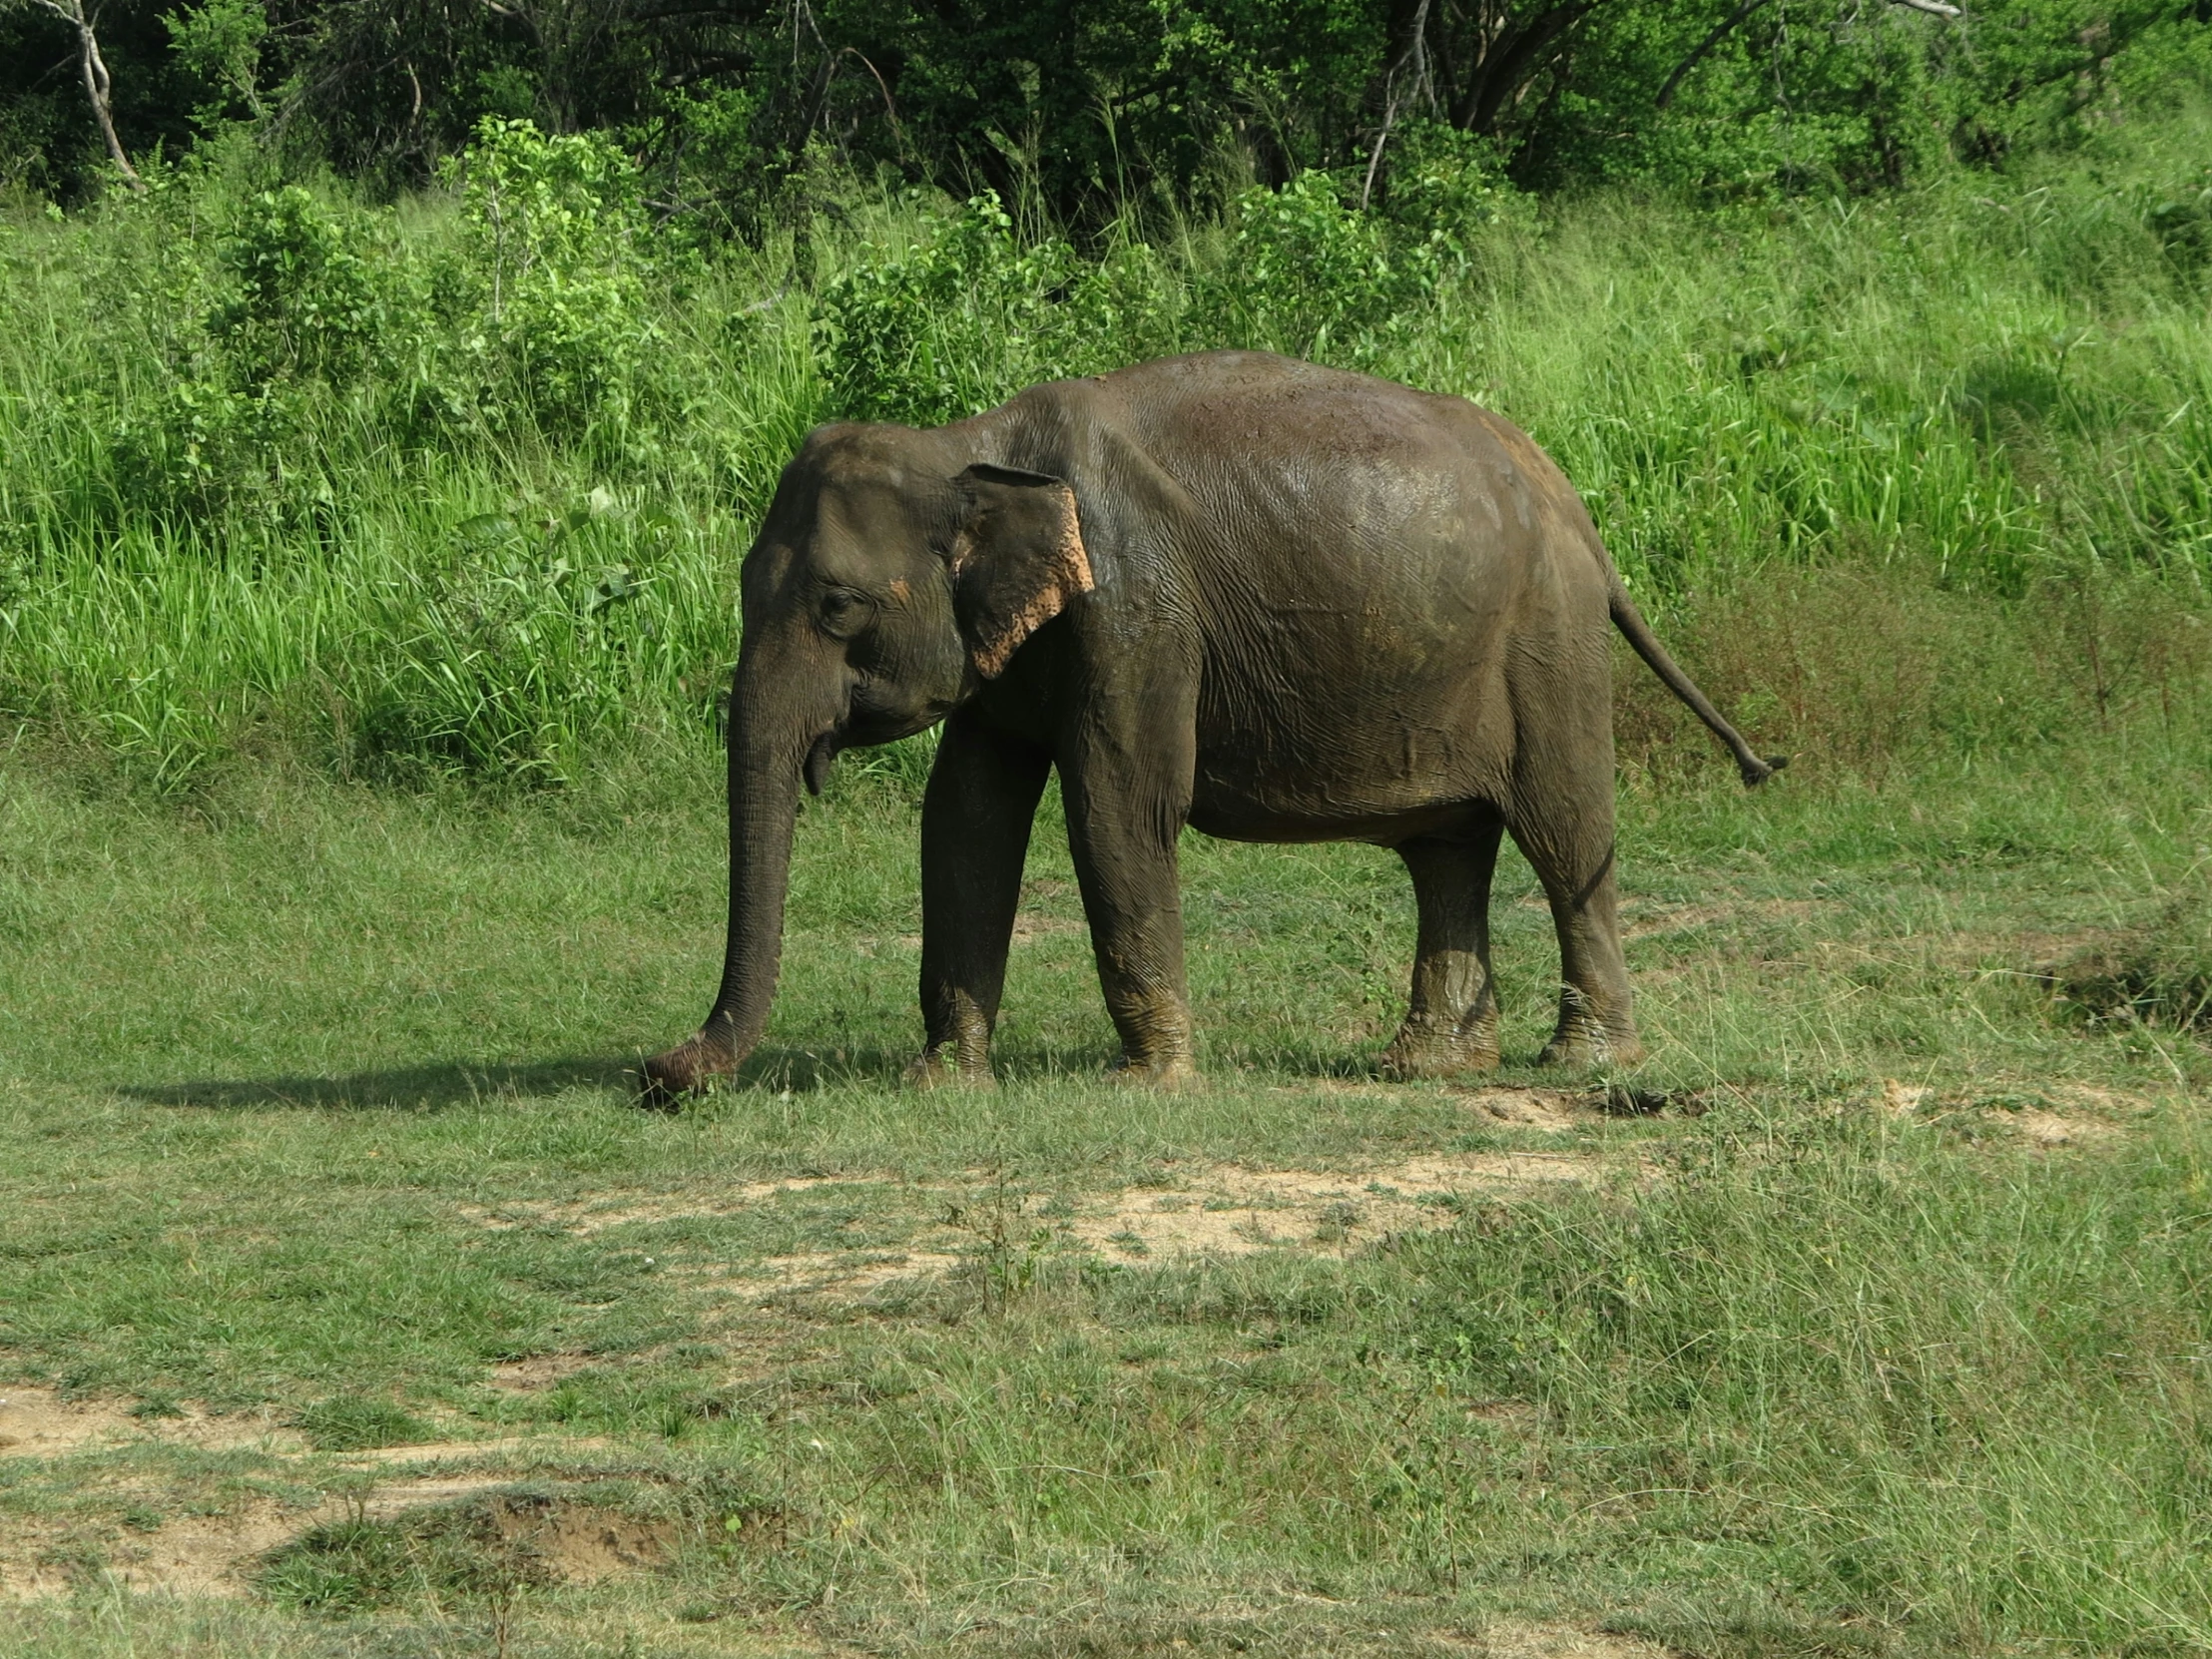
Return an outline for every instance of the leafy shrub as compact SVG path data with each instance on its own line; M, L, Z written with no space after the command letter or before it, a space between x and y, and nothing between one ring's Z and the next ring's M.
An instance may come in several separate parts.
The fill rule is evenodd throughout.
M1227 259L1199 284L1198 306L1211 343L1277 350L1293 355L1363 365L1372 360L1382 337L1431 297L1449 266L1449 244L1439 231L1393 248L1385 221L1346 206L1339 183L1324 173L1308 172L1278 191L1252 190L1238 199L1233 214L1236 227Z
M1076 258L1065 242L1050 241L1023 250L995 193L971 198L923 244L904 253L864 260L829 286L820 303L816 328L837 411L851 418L935 425L991 407L1024 383L1037 359L1035 334L1047 328L1050 293L1075 276Z
M1093 264L1060 239L1022 246L995 194L971 198L916 248L892 255L879 249L828 287L817 310L816 335L838 414L930 426L977 412L1040 380L1109 370L1180 348L1174 276L1158 249L1127 241Z
M1472 231L1522 214L1527 202L1506 182L1494 142L1428 118L1404 122L1392 137L1386 188L1379 204L1384 219L1419 241L1439 240L1457 257L1465 254L1465 240Z
M371 265L363 256L357 231L324 208L309 191L294 186L251 197L239 217L237 228L221 259L232 288L209 317L209 332L224 349L238 381L251 390L284 377L313 377L335 385L354 380L370 360L378 339L379 305Z
M478 127L476 144L448 165L444 177L461 191L465 257L442 271L443 305L459 325L454 346L479 387L479 407L498 425L527 420L549 436L574 439L600 425L619 438L666 392L657 372L656 349L662 337L647 305L646 278L654 263L635 165L608 139L594 134L546 136L529 122L487 118Z

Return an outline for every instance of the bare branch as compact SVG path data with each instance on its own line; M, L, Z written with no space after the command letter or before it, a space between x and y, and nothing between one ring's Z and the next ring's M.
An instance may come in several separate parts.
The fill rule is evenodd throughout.
M1384 116L1372 151L1364 182L1360 205L1363 212L1368 209L1382 156L1404 94L1399 84L1399 73L1411 66L1411 91L1417 94L1427 92L1428 72L1425 51L1425 41L1430 0L1419 0L1407 37L1408 45L1387 74Z
M1947 18L1956 18L1963 14L1958 6L1943 3L1939 0L1890 0L1894 4L1930 15Z

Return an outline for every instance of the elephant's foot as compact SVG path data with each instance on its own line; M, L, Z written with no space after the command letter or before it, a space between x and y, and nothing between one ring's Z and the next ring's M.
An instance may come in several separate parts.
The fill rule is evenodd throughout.
M1632 1027L1625 1030L1578 1030L1557 1032L1537 1057L1539 1065L1586 1069L1633 1065L1642 1061L1647 1051Z
M947 1088L994 1089L999 1085L986 1057L961 1058L947 1045L924 1051L905 1071L904 1080L907 1085L923 1089Z
M1193 1059L1189 1055L1180 1053L1157 1059L1141 1059L1125 1055L1107 1074L1108 1081L1121 1086L1176 1090L1196 1086L1200 1081L1200 1075Z
M1458 1079L1488 1072L1500 1063L1494 1016L1464 1030L1407 1019L1378 1063L1383 1077L1401 1081Z
M641 1067L639 1106L652 1110L678 1111L685 1096L698 1093L713 1082L736 1071L739 1059L727 1045L710 1040L703 1032L684 1043L647 1059Z

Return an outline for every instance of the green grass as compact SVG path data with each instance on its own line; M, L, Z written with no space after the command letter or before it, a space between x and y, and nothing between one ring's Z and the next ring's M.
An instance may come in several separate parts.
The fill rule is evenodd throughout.
M1960 172L1885 199L1779 203L1718 214L1628 197L1523 204L1489 222L1449 226L1466 258L1384 316L1359 287L1305 291L1301 273L1336 268L1373 237L1355 218L1284 221L1263 279L1227 225L1196 224L1092 268L1071 255L1038 276L1012 243L937 241L939 269L906 254L939 234L915 207L860 195L814 243L811 292L779 248L707 259L666 251L591 299L602 330L572 347L614 390L565 403L470 332L492 325L460 301L487 256L450 200L358 214L354 236L382 316L367 376L268 365L225 342L238 226L255 224L245 181L217 170L63 225L22 218L0 235L0 295L15 322L0 360L0 714L114 757L132 776L175 790L230 758L282 753L338 777L574 781L644 740L695 744L709 735L734 643L736 566L779 469L809 424L928 382L943 413L989 404L1034 379L1177 349L1255 342L1320 353L1500 408L1549 447L1591 503L1617 559L1665 625L1802 568L1854 571L1991 605L2074 609L2074 632L2094 637L2103 594L2145 582L2202 615L2212 481L2203 274L2188 236L2208 116L2188 105L2005 176ZM1926 710L1904 737L1967 743L2080 716L2039 697L1993 722L1985 698ZM836 280L858 274L865 304L835 310Z
M1169 1097L1104 1087L1110 1050L1056 822L1039 825L997 1094L914 1094L895 1081L916 1040L914 811L891 782L850 776L802 823L784 997L747 1080L675 1119L635 1111L623 1068L695 1018L719 948L714 775L672 766L507 806L244 771L183 808L18 766L0 808L9 949L0 971L0 1349L9 1372L86 1397L276 1423L278 1440L204 1449L179 1438L0 1463L0 1552L82 1588L5 1615L25 1654L453 1652L650 1653L1066 1651L1418 1652L1523 1627L1639 1632L1690 1654L2203 1651L2207 1648L2208 1051L2168 1023L2076 1017L2045 973L2052 958L2156 921L2186 889L2207 831L2201 741L2147 721L2104 747L1919 770L1891 789L1783 787L1628 793L1623 863L1651 1063L1620 1082L1673 1102L1660 1116L1590 1117L1565 1140L1487 1118L1455 1091L1364 1080L1396 1014L1412 922L1402 875L1374 849L1187 845L1185 868L1207 1089ZM1078 1248L1070 1220L1115 1191L1191 1192L1214 1164L1347 1171L1350 1229L1233 1260ZM1615 1174L1586 1190L1468 1195L1456 1228L1380 1244L1358 1224L1360 1171L1514 1150L1584 1157ZM172 1533L259 1522L280 1544L242 1602L132 1598L103 1579ZM1508 1082L1523 1080L1550 1018L1551 941L1527 871L1509 858L1498 888ZM446 1446L428 1467L485 1467L520 1495L345 1515L346 1496L402 1477L355 1447L490 1437L483 1459ZM512 1513L608 1516L665 1541L651 1571L565 1583ZM747 1265L795 1259L878 1273L861 1291L783 1289ZM2077 1144L2042 1148L2014 1126L2066 1120ZM531 1356L548 1369L527 1387L495 1378Z

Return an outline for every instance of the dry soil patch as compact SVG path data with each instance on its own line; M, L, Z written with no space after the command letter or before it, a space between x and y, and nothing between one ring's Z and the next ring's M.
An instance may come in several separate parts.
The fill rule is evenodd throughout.
M600 1362L589 1356L574 1354L551 1354L498 1363L490 1368L487 1380L490 1386L505 1392L531 1392L555 1386L570 1377L589 1369Z
M205 1449L256 1449L286 1454L304 1449L302 1436L266 1414L212 1415L196 1406L179 1407L176 1415L136 1416L124 1402L110 1399L66 1401L54 1389L31 1386L0 1386L0 1456L54 1457L85 1448L144 1442L188 1445Z
M247 1593L254 1566L265 1554L315 1526L356 1514L384 1521L426 1506L464 1501L514 1483L512 1472L486 1472L384 1480L363 1492L327 1494L313 1506L287 1506L266 1498L221 1515L168 1514L150 1531L101 1540L90 1549L53 1525L13 1527L0 1540L0 1599L18 1601L72 1593L86 1568L67 1564L97 1558L106 1577L134 1591L231 1598ZM646 1523L589 1507L555 1503L500 1510L501 1535L523 1538L564 1577L595 1578L615 1569L664 1559L672 1538L664 1523Z
M1560 1625L1504 1621L1489 1626L1468 1646L1486 1659L1670 1659L1671 1650L1637 1637L1577 1629Z
M1568 1133L1594 1122L1604 1116L1590 1095L1559 1090L1506 1086L1485 1086L1468 1091L1464 1098L1473 1110L1502 1124L1549 1133Z
M1211 1254L1233 1256L1283 1248L1348 1248L1395 1234L1447 1227L1457 1220L1465 1197L1499 1199L1598 1180L1607 1166L1593 1155L1535 1152L1421 1156L1362 1173L1218 1166L1190 1172L1173 1190L1155 1186L1127 1189L1079 1212L1067 1228L1076 1241L1111 1254L1130 1256Z
M505 1231L525 1227L551 1228L584 1238L630 1224L723 1218L776 1200L783 1195L830 1187L877 1184L893 1178L877 1175L839 1175L786 1178L738 1184L718 1191L712 1202L702 1202L698 1193L647 1195L629 1193L605 1194L561 1204L521 1203L497 1207L461 1206L458 1213L489 1231Z

